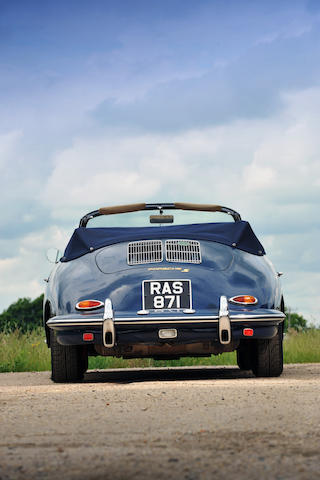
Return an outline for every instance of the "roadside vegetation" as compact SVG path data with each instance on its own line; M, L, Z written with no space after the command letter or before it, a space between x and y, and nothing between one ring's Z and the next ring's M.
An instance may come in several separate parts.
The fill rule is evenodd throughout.
M50 351L47 347L42 329L38 328L30 332L22 333L17 330L11 333L0 333L0 372L42 371L51 370L50 359ZM89 357L89 369L124 368L136 367L137 368L163 366L174 366L219 365L236 365L236 354L233 352L207 358L190 358L186 357L179 360L165 361L155 361L151 359L138 359L126 360L110 357ZM285 363L309 363L320 362L320 329L309 328L299 332L292 329L285 335L284 344L284 359Z
M21 333L31 332L38 327L42 326L42 319L43 299L44 295L43 294L33 300L29 298L20 298L0 314L0 332L4 332L6 333L13 332L17 330Z
M0 333L0 372L38 371L49 370L51 369L50 362L50 351L46 344L43 329L38 327L37 329L26 333L22 333L18 330L10 333Z
M26 299L19 299L0 315L0 372L46 371L51 369L50 358L50 352L45 342L44 332L42 326L42 305L43 295L34 300ZM307 363L320 362L320 328L308 327L305 318L299 314L287 311L286 333L284 340L284 363ZM192 358L184 357L179 360L165 361L157 361L150 359L138 359L126 360L110 357L89 357L89 369L124 368L134 367L138 368L163 366L164 367L175 366L236 365L236 354L233 352L207 358Z

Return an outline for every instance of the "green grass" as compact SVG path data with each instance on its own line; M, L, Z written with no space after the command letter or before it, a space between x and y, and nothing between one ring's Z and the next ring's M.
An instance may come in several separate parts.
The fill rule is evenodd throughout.
M0 372L42 371L51 370L50 352L45 342L44 334L42 328L40 328L29 333L21 334L17 331L8 334L0 333Z
M292 330L285 336L284 341L284 363L316 363L320 362L320 329L311 329L305 331L299 332Z
M45 343L42 328L29 333L21 334L17 331L13 333L9 334L0 333L0 372L42 371L50 370L50 352ZM213 355L209 358L196 358L184 357L179 360L165 361L157 361L150 359L138 359L126 360L110 357L89 357L89 369L123 368L138 367L136 368L150 367L154 367L210 365L232 365L236 364L236 357L235 352L222 354L218 356ZM305 332L300 332L292 331L284 337L284 359L285 363L307 363L320 362L320 329L312 329Z
M107 357L89 357L89 369L127 368L135 367L137 368L150 367L172 367L176 366L217 365L232 365L236 364L236 356L235 351L231 353L226 353L222 355L207 357L200 357L196 358L190 357L183 357L178 360L156 360L145 358L147 359L133 359L125 360L121 358Z

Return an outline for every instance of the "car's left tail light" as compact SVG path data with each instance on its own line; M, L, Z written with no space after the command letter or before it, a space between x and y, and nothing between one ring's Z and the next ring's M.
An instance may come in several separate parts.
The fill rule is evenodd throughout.
M97 309L104 306L104 303L100 301L96 300L83 300L77 303L75 308L78 310L92 310Z

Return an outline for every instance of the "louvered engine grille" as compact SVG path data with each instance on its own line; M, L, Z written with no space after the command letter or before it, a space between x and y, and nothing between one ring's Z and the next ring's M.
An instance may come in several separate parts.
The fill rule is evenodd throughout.
M197 264L201 263L201 255L200 244L198 241L190 240L166 240L165 244L166 252L166 261L171 262L192 263Z
M148 240L142 241L132 242L128 244L127 261L129 265L134 265L161 262L163 261L163 253L162 244L161 240Z

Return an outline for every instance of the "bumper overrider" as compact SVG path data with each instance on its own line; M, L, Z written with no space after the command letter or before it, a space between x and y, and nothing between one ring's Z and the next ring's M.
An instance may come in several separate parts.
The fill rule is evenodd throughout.
M128 345L137 345L141 344L154 346L164 344L178 345L208 342L214 342L226 349L234 343L246 338L261 339L269 339L276 335L279 326L285 318L285 314L280 311L272 309L257 309L229 310L229 306L226 296L220 296L220 307L217 315L212 315L208 312L194 311L183 312L179 311L145 312L133 315L125 313L120 316L114 315L111 300L106 298L103 314L91 312L56 316L51 318L47 321L47 326L56 331L58 342L63 345L93 344L101 347L106 351L110 348L110 353L117 348Z

